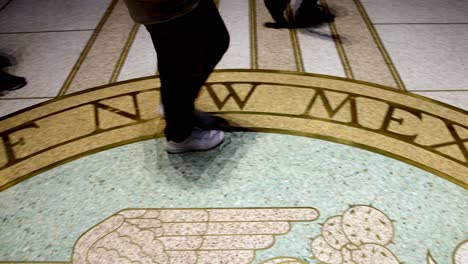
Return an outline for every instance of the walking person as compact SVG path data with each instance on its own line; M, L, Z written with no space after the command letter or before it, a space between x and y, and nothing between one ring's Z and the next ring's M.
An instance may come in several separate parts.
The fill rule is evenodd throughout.
M27 83L25 78L13 75L4 70L4 68L12 66L11 60L6 57L7 56L0 55L0 91L9 91L18 89L24 87Z
M318 4L317 0L300 0L300 6L294 14L287 14L287 8L290 4L292 0L264 0L265 5L270 13L275 22L276 23L266 23L265 26L272 28L293 28L308 27L325 23L333 22L335 16L324 9Z
M170 153L177 153L200 150L209 150L221 144L224 139L224 132L219 130L211 130L221 119L195 109L194 104L201 88L229 47L229 34L213 0L125 0L132 17L136 22L144 24L151 36L157 55L161 84L162 112L166 120L166 150Z

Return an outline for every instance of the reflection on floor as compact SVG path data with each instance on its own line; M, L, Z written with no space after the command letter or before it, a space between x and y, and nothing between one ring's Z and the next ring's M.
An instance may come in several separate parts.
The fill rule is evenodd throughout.
M228 140L219 148L210 152L166 155L162 135L164 121L155 111L159 103L159 84L155 55L148 35L142 26L132 23L121 0L77 1L44 1L12 0L0 13L0 50L15 56L18 64L8 70L29 79L28 87L0 95L0 168L0 263L223 263L431 263L468 263L467 223L468 147L467 83L467 40L467 3L455 0L439 1L321 0L322 4L338 15L335 23L314 28L274 30L263 26L270 18L261 0L219 0L218 6L231 33L231 47L203 90L196 105L201 109L229 119Z

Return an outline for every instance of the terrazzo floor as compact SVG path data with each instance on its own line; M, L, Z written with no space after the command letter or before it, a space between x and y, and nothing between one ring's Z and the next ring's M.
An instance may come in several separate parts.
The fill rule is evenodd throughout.
M336 22L303 29L269 29L262 25L271 20L261 0L215 0L231 36L230 48L204 87L197 102L198 109L225 117L229 122L226 141L219 148L206 152L169 155L164 151L164 119L154 110L159 107L160 95L157 62L148 33L142 25L133 24L122 0L68 1L0 0L0 51L15 57L15 65L7 70L28 79L26 88L0 94L0 263L39 264L191 263L328 264L418 264L468 264L468 134L467 47L467 2L454 0L445 1L321 0L322 5L336 14ZM298 1L292 0L291 8L297 8Z
M167 155L164 150L164 140L150 140L119 147L83 158L51 170L13 187L1 193L3 219L1 227L2 259L49 261L61 261L69 259L75 243L81 235L96 224L113 214L127 208L228 208L251 207L269 208L284 207L314 207L321 215L315 222L293 224L291 232L278 238L269 250L258 251L254 263L280 256L290 256L316 264L312 256L319 253L311 247L310 239L322 235L321 224L333 216L342 214L352 206L363 205L380 211L393 221L392 242L388 248L400 262L413 263L424 263L428 250L442 263L449 263L453 251L463 238L468 227L466 206L468 201L465 190L432 174L384 156L340 144L298 136L248 132L234 132L228 134L228 140L219 148L210 152L191 153L180 155ZM387 230L380 230L383 238Z

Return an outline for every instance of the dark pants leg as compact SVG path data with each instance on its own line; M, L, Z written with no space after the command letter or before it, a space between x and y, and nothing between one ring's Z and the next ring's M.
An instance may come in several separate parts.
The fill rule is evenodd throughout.
M189 136L194 126L193 113L195 100L202 86L226 51L229 45L229 35L224 23L213 1L209 0L201 0L197 8L188 14L170 21L146 26L151 36L157 53L161 84L161 96L165 111L166 125L165 131L167 140L181 141Z

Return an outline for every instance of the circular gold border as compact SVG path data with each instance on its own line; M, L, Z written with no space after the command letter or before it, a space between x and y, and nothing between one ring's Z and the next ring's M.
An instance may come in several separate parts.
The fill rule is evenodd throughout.
M429 166L379 148L365 145L348 140L325 135L303 132L294 130L278 129L259 127L252 128L246 127L233 127L229 130L236 131L252 131L293 135L326 140L363 149L387 156L404 162L420 168L432 173L461 186L468 190L468 182L456 178ZM345 78L316 74L281 71L269 70L248 70L244 69L238 70L231 69L229 70L217 70L216 73L268 73L290 75L313 77L336 80L363 85L396 93L430 102L468 116L468 111L451 106L428 98L376 84L360 81L352 80ZM0 187L0 191L10 187L22 181L56 167L77 159L102 151L112 148L145 140L162 137L162 133L152 136L142 136L127 140L117 142L95 149L83 152L43 167L42 168L31 172ZM124 84L135 83L146 80L157 79L157 76L150 76L139 78L93 88L88 90L82 91L48 101L42 103L22 110L4 117L0 118L0 122L4 122L8 119L18 115L29 111L55 102L100 90Z
M238 69L222 69L220 70L215 70L214 73L233 72L246 72L275 73L291 75L315 77L334 80L338 80L358 84L360 84L373 87L390 91L430 102L459 112L468 116L468 111L443 102L438 101L421 95L397 89L374 83L341 77L335 76L311 73L302 73L291 71L269 70L260 70ZM102 89L124 84L159 78L159 75L142 77L104 85L95 87L85 90L68 94L64 96L58 97L20 110L4 116L0 117L0 122L4 120L36 108L61 100L83 94Z

